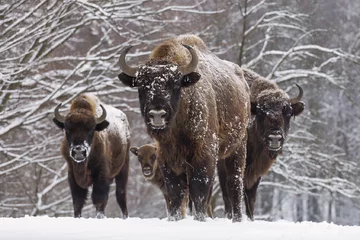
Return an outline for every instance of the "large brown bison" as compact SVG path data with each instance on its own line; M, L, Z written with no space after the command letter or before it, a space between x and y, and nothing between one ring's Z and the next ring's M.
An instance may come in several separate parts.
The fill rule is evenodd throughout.
M188 189L195 208L195 214L194 219L204 221L207 207L207 201L214 176L215 165L217 160L225 162L228 194L232 203L233 221L240 221L242 217L241 205L243 194L243 175L245 166L247 134L246 129L249 120L250 110L250 99L248 86L244 79L241 69L234 64L221 60L209 50L201 39L193 35L184 35L166 41L155 47L148 62L138 67L132 67L126 64L125 57L130 48L126 49L121 55L119 60L122 71L118 77L125 85L138 88L138 92L141 112L146 124L149 135L158 142L159 163L165 180L165 185L169 198L169 220L176 220L181 218L181 205Z
M126 187L128 178L129 162L129 140L130 136L128 123L125 114L121 111L113 107L101 104L97 97L89 94L84 94L75 98L71 104L69 113L65 116L59 114L60 103L56 108L54 112L55 116L53 120L58 127L64 130L65 135L61 144L61 154L67 162L68 168L68 180L73 201L74 217L81 217L81 212L88 194L88 187L92 185L93 189L92 194L92 201L96 209L96 217L100 218L104 217L104 212L108 199L110 184L115 177L116 185L116 197L124 218L128 217L126 198Z
M246 167L244 180L245 202L247 216L253 220L254 207L256 199L256 192L262 176L266 174L276 159L278 155L282 153L283 145L289 130L291 117L297 116L303 112L305 104L301 100L303 95L303 91L301 87L297 85L299 89L299 96L291 98L274 83L264 78L248 69L243 69L245 78L250 86L251 94L251 112L253 116L248 128L247 156L246 161ZM229 200L225 200L225 211L230 212ZM222 174L219 171L219 176Z

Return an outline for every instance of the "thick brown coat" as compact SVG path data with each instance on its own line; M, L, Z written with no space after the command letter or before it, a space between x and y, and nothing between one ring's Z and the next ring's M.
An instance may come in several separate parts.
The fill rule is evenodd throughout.
M121 111L110 106L101 104L96 96L88 94L82 94L73 100L71 104L69 113L65 117L64 122L59 121L54 117L54 121L59 128L64 129L64 137L61 144L61 153L68 165L68 179L73 200L74 212L74 217L80 217L83 206L87 197L88 187L93 185L92 199L97 211L97 217L101 218L104 214L104 210L108 200L109 186L115 177L116 183L116 196L124 218L128 216L126 201L126 189L129 165L129 140L130 136L128 123L125 114ZM74 159L74 146L82 146L90 151L83 160ZM106 109L106 119L100 124L95 124L95 119L101 112L100 104Z
M182 200L187 189L195 206L195 219L204 220L207 204L207 200L214 176L215 165L217 160L225 162L227 182L227 189L222 189L229 195L232 202L233 221L240 221L242 217L241 212L242 191L243 185L242 179L245 165L247 135L246 130L249 121L250 105L250 99L249 90L243 76L242 71L237 65L220 59L207 48L201 39L193 35L183 35L164 42L155 48L150 57L149 61L138 69L136 76L127 76L123 73L119 75L120 81L129 86L135 86L139 87L140 106L149 134L159 143L159 163L163 173L170 200L169 218L177 218ZM151 125L151 109L164 114L165 127L158 129ZM183 69L197 56L198 62L194 71L184 74L178 70ZM181 44L192 46L194 54L188 49Z
M304 109L304 102L298 101L291 103L290 97L274 83L264 78L248 69L244 69L244 74L251 90L251 99L253 118L249 125L248 130L247 155L244 182L246 211L249 218L253 219L255 200L256 202L256 192L262 176L266 175L272 165L276 160L277 156L282 153L282 149L290 126L290 119L300 114ZM271 139L277 136L277 139Z

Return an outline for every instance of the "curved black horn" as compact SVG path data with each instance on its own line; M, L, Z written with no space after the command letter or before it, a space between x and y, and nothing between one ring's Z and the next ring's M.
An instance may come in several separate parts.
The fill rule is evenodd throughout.
M294 97L295 98L290 99L290 104L294 104L298 102L302 99L303 95L303 90L298 84L294 84L298 87L299 91L299 92L298 96Z
M61 103L57 105L54 111L55 119L60 122L63 123L65 122L65 116L61 115L59 112L59 110L62 105L62 103Z
M119 60L119 65L122 71L127 75L131 77L136 77L136 73L138 69L137 67L132 67L128 65L127 64L125 60L126 55L130 50L132 47L133 46L128 46L130 47L125 48L121 54Z
M182 45L190 51L192 58L191 62L186 66L180 68L180 72L181 71L183 75L186 75L192 72L196 69L198 62L198 56L196 52L193 47L192 47L188 45L182 44Z
M102 107L104 106L100 104L100 106L102 109L102 115L98 118L96 118L96 124L102 123L106 118L107 114L107 113L104 107Z

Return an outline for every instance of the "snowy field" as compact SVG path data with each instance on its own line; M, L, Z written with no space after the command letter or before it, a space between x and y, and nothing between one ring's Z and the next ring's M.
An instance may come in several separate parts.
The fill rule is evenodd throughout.
M360 227L350 226L341 226L325 223L313 223L309 222L295 223L283 221L273 222L256 221L254 222L245 221L241 223L233 223L229 220L225 219L208 219L207 222L199 222L195 221L190 217L184 220L177 222L169 222L164 219L150 219L130 218L126 220L109 218L105 219L85 219L38 217L26 217L24 218L0 218L0 240L22 239L51 240L61 240L84 239L89 240L96 239L115 240L124 239L131 240L144 239L149 240L153 239L160 240L164 239L169 240L179 240L177 239L196 240L202 239L211 240L237 240L246 239L259 240L263 239L270 240L296 240L300 239L313 240L337 240L341 239L352 240L360 240Z

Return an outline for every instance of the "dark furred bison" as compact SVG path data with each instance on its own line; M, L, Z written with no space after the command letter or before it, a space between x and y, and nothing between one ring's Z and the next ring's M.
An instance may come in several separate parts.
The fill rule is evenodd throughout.
M168 212L169 201L168 203L168 195L166 190L164 178L162 174L161 170L158 164L157 155L157 148L151 144L147 144L140 147L131 147L130 150L134 155L136 155L141 165L143 175L146 180L147 181L159 188L163 195L166 203L166 207ZM188 197L185 197L181 206L181 216L184 217L186 216L186 205Z
M73 100L70 107L70 111L66 116L62 116L59 112L60 104L56 107L54 122L59 128L63 129L65 134L61 146L61 153L67 162L68 168L68 180L73 201L74 213L74 217L81 217L81 212L88 194L88 188L91 184L93 188L92 195L92 200L97 212L95 217L100 218L104 217L104 210L107 204L110 185L114 178L116 182L116 197L124 218L128 217L126 198L126 187L128 178L129 162L129 142L130 134L127 119L123 112L113 107L101 104L97 97L89 94L83 94Z
M244 75L251 89L251 110L253 117L248 129L247 155L244 182L246 213L249 218L253 220L254 207L256 199L256 192L262 176L266 174L276 159L278 155L282 153L282 148L289 130L291 117L297 116L303 112L305 104L301 100L303 93L302 87L298 86L299 90L299 96L290 99L290 97L274 83L262 77L250 70L244 68ZM229 210L230 207L225 205L225 209Z
M181 205L187 189L195 207L195 220L204 221L207 207L207 200L213 180L216 161L224 161L226 166L226 176L229 196L232 203L233 221L240 221L242 217L241 207L243 183L243 175L245 166L247 134L246 130L250 113L249 90L242 73L241 69L234 64L220 59L207 48L201 39L193 35L184 35L165 41L156 47L151 54L149 61L139 67L130 67L125 62L125 55L131 48L127 48L120 56L120 66L123 72L119 74L119 78L125 85L138 88L139 99L141 112L146 124L149 135L158 142L159 163L164 177L166 189L169 197L169 220L176 220L181 218Z

